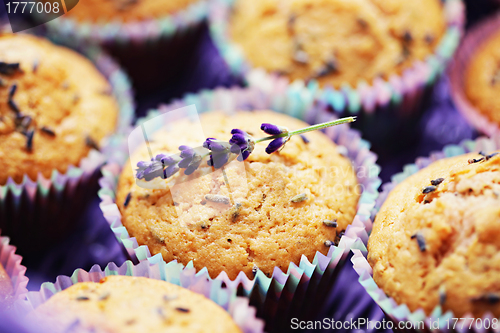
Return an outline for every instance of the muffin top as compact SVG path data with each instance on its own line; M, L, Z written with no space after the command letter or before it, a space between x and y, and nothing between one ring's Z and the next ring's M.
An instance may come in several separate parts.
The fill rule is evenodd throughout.
M30 320L39 323L41 327L50 328L50 332L104 332L108 333L155 332L241 332L227 312L216 304L202 295L164 281L142 277L116 276L110 276L102 279L99 283L89 282L78 283L56 294L28 315Z
M90 61L70 50L56 46L45 40L33 36L18 34L5 34L0 36L0 185L4 185L10 176L19 183L26 174L34 181L40 173L49 178L54 169L64 173L70 165L77 165L102 138L114 130L118 112L118 108L107 81L94 67Z
M451 310L456 318L470 313L478 318L490 310L496 318L500 315L500 212L500 156L491 154L484 157L474 153L437 161L400 183L389 195L376 217L373 230L368 243L368 259L373 269L373 277L379 287L399 304L406 304L412 312L422 307L428 315L437 305L441 305L444 311Z
M265 152L266 144L256 144L255 149L240 169L227 167L224 175L220 169L213 173L201 176L209 168L205 164L189 177L182 173L160 182L178 183L172 189L154 190L142 188L136 185L130 163L126 164L119 181L116 200L122 215L122 222L132 237L136 237L139 244L147 244L152 254L161 253L165 261L177 260L185 265L192 260L196 270L206 267L213 278L224 270L233 279L241 270L251 278L258 268L270 277L275 266L286 272L291 261L298 265L303 254L311 261L318 250L325 255L329 248L352 221L356 213L360 191L355 174L349 160L339 154L334 143L321 132L312 132L305 135L306 141L299 136L294 136L281 151L269 155ZM259 130L262 123L272 123L293 130L302 128L308 125L294 118L269 111L239 112L231 116L218 112L203 113L200 118L206 136L228 141L231 137L231 130L237 128L245 131L257 138L268 136ZM151 150L156 153L178 153L179 145L202 146L200 142L193 133L192 124L187 120L181 120L168 132L159 130L150 144ZM150 159L144 149L132 157L133 161ZM226 203L212 201L211 194L227 198ZM337 222L337 229L332 224L327 222Z
M346 83L356 85L360 79L370 81L379 76L385 78L394 73L400 73L418 60L422 60L433 52L446 28L443 6L440 0L405 1L401 0L237 0L231 19L230 28L231 37L241 48L252 67L260 67L270 72L277 72L293 80L298 79L306 80L315 79L322 85L331 85L337 88Z
M465 93L471 104L492 121L500 126L500 34L500 30L490 37L476 50L467 67L465 73L464 85Z
M201 0L106 0L102 1L98 0L79 0L77 6L65 15L69 17L81 22L90 22L103 24L114 21L122 22L126 22L142 21L150 19L159 18L173 14L188 7L188 6Z
M12 302L12 297L14 293L14 292L11 280L4 268L2 264L0 262L0 310L5 307L9 306Z

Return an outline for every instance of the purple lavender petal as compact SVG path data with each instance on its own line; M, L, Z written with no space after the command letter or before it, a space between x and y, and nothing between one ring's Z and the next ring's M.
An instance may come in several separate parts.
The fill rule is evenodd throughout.
M211 159L212 159L214 168L218 169L221 168L228 162L229 158L229 154L225 153L220 153L218 154L212 154Z
M241 134L234 134L230 140L229 139L229 143L232 145L235 144L239 145L246 144L247 142L247 138L245 135Z
M172 176L180 170L179 166L175 164L173 164L166 168L163 172L163 176L165 179L170 177Z
M275 152L281 148L285 143L286 142L285 138L277 138L270 142L270 143L266 148L266 153L271 154Z
M144 169L150 166L151 164L151 162L147 161L140 161L137 163L137 167L143 169Z
M215 141L217 140L214 138L207 138L205 142L203 143L203 147L207 149L210 149L211 144L214 140Z
M241 151L246 149L246 146L243 150L239 145L235 144L232 144L234 145L231 145L230 152L234 154L238 154L238 156L241 152Z
M163 175L163 166L161 163L157 162L153 163L152 164L152 165L144 170L144 179L147 181L149 181L157 177L162 177Z
M163 159L168 156L165 154L159 153L161 154L158 154L155 158L155 160L161 162L162 160Z
M281 128L276 125L267 123L263 123L262 125L261 123L261 130L268 134L273 135L278 135L282 133L283 132Z
M179 167L182 168L187 168L190 164L192 161L194 156L190 157L187 157L181 160L178 164Z
M178 161L178 156L174 155L169 155L171 156L166 156L161 159L161 163L162 162L164 166L169 166L177 163Z
M197 159L193 160L191 164L184 170L184 174L186 175L190 175L200 166L202 159L200 158L201 159Z

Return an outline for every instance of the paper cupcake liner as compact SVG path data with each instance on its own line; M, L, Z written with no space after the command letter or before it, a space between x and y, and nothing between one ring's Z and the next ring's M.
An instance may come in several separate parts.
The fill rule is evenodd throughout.
M446 19L448 27L434 54L430 55L423 61L417 61L400 75L391 75L388 80L377 78L371 82L361 81L355 86L346 83L341 89L335 89L331 87L320 88L318 82L313 80L306 83L302 80L297 80L290 82L287 78L268 73L261 69L254 69L245 59L241 49L230 40L228 25L231 6L234 0L216 0L210 12L210 32L215 43L230 69L236 75L244 76L249 85L256 86L272 95L278 100L286 99L277 103L303 110L309 108L312 102L317 101L325 103L337 114L372 114L387 111L391 108L397 107L397 111L406 114L418 111L417 107L426 87L433 85L454 53L459 43L465 19L464 6L461 0L444 0Z
M455 322L453 313L450 311L444 312L439 304L428 317L422 309L412 312L405 304L399 304L392 298L386 295L384 291L378 287L373 278L373 271L366 258L367 253L366 249L353 249L354 254L351 260L355 270L359 275L359 282L392 322L396 331L399 324L409 332L423 331L442 332L500 332L500 320L495 327L481 327L481 323L491 322L494 317L490 314L485 315L482 319L475 322L472 315L460 316L466 318L464 324L458 322L454 329L450 329ZM493 138L481 137L474 141L466 140L457 145L446 145L443 150L432 154L428 157L417 158L415 163L406 165L401 173L394 175L391 182L385 184L371 216L374 217L390 193L398 184L435 161L472 152L487 151L494 151L500 149L500 135ZM414 328L426 324L418 329ZM438 328L436 323L441 323Z
M104 44L108 43L133 44L149 43L164 38L170 38L181 32L185 32L202 22L208 15L208 0L201 0L175 13L164 17L126 23L115 21L104 23L80 22L69 17L62 16L49 22L45 25L47 29L47 35L52 39L68 44L80 45L83 43L91 43Z
M449 70L449 78L451 89L451 95L456 108L461 112L471 125L481 132L490 136L496 132L500 132L500 124L494 123L478 109L470 103L465 93L465 76L467 67L471 59L480 46L490 37L494 34L500 32L500 16L498 14L480 23L468 32L458 50Z
M63 16L53 20L44 25L46 36L57 43L74 47L97 44L104 48L107 52L117 59L132 79L135 90L141 94L149 94L153 91L160 89L168 82L176 82L189 68L190 53L194 45L198 43L201 35L203 24L208 14L208 0L200 0L173 14L139 21L125 23L118 21L103 23L80 22L70 17Z
M220 281L211 280L206 272L196 273L194 268L183 266L174 262L166 263L160 260L154 264L146 260L136 265L129 261L120 266L110 262L103 271L98 265L94 265L89 272L79 268L70 276L58 276L55 283L46 282L41 286L40 291L27 293L27 300L16 301L16 309L21 316L27 314L45 302L55 294L79 282L99 282L103 277L118 275L150 278L165 281L185 288L202 295L216 303L227 311L241 330L245 333L256 333L263 332L264 322L255 316L256 312L255 308L251 307L247 299L236 296L236 290L223 286Z
M355 170L365 169L365 174L358 173L358 180L364 190L359 200L357 213L352 224L346 230L338 246L332 246L327 256L317 252L312 263L303 255L298 266L291 263L286 274L276 267L271 278L259 271L253 281L241 272L233 282L222 272L217 278L232 287L238 287L241 294L250 297L252 305L257 306L259 316L268 319L266 331L286 327L285 321L294 315L311 317L332 289L338 272L346 260L350 249L363 247L367 240L367 226L371 225L370 213L378 196L378 188L381 182L378 176L380 169L375 163L377 157L369 149L369 143L361 139L359 133L350 129L346 126L337 126L326 129L325 134L340 146L344 146L346 155L352 162ZM107 150L108 162L102 169L103 176L99 182L101 186L99 193L101 200L100 207L117 238L134 260L141 261L150 257L149 249L145 246L139 246L136 239L130 236L121 221L121 214L115 202L115 191L121 168L128 160L127 137L123 135L114 137ZM148 119L165 112L195 103L198 113L214 110L233 110L266 109L277 110L271 103L272 97L255 88L234 88L232 89L219 89L185 96L182 100L178 100L169 105L150 112ZM314 108L301 115L293 110L285 110L286 114L297 117L311 123L325 122L334 118L332 114L319 108ZM281 318L281 322L275 318Z
M0 227L5 235L8 235L18 248L19 253L23 253L39 251L51 245L55 241L63 237L75 228L75 223L71 220L80 213L91 195L97 191L97 181L100 175L99 169L105 161L103 154L95 150L91 150L89 154L81 160L78 166L69 166L68 170L64 173L54 170L48 179L40 173L35 181L25 175L21 183L17 184L12 178L8 179L5 185L0 186ZM131 124L134 114L133 95L131 85L127 77L113 60L103 53L97 47L87 49L87 54L110 83L120 111L117 124L117 133L124 132Z
M10 241L8 237L0 236L0 263L4 268L7 274L11 280L14 293L12 298L15 300L19 300L23 299L28 292L27 287L28 281L28 277L25 276L26 268L22 264L21 266L22 257L16 254L16 247L9 244Z

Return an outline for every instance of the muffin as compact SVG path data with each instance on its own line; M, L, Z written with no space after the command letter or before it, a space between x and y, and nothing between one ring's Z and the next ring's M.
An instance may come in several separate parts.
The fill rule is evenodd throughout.
M46 178L50 178L54 170L64 174L70 166L77 166L83 158L87 156L92 149L98 149L98 143L106 136L114 131L118 114L118 106L111 94L111 88L107 81L87 59L70 50L54 45L43 39L27 35L2 34L0 38L1 79L0 96L1 101L0 108L0 185L5 185L8 179L12 178L16 183L20 183L25 175L35 181L40 173Z
M87 0L79 0L78 5L74 10L68 11L65 17L74 19L80 22L86 22L99 23L116 21L124 23L140 21L167 16L184 9L190 5L200 0L178 0L174 1L170 0L117 0L109 1Z
M481 47L476 50L468 67L465 74L465 93L472 104L493 122L500 125L500 33L500 29L497 33L487 39Z
M186 265L190 260L198 271L206 267L211 277L215 277L224 271L232 280L242 271L250 278L259 270L271 277L275 266L286 272L290 263L299 264L302 254L312 261L317 251L326 255L331 245L336 244L344 231L356 215L360 190L355 173L348 159L340 154L334 143L321 132L306 133L305 139L295 135L281 151L269 155L265 151L265 144L257 144L254 151L245 162L243 173L228 168L226 176L219 170L211 174L201 176L209 167L203 166L190 176L181 173L161 182L176 182L181 190L157 189L153 190L137 186L130 162L125 165L118 183L116 201L122 216L122 222L131 237L135 237L140 245L147 245L152 254L161 253L166 262L176 260ZM207 136L229 141L231 129L236 128L244 130L258 138L261 123L273 123L293 130L309 126L303 122L288 116L268 111L254 111L228 115L222 112L203 113L199 118ZM159 153L177 153L180 145L200 146L199 137L192 129L193 124L188 120L180 120L168 131L158 131L150 142L151 151ZM140 149L131 157L132 161L149 160L146 149ZM215 195L227 198L233 196L233 202L222 203L206 198ZM225 177L234 191L229 192Z
M498 282L500 271L500 226L500 156L498 152L472 153L438 160L404 180L391 191L376 216L372 233L368 243L368 261L373 269L373 277L378 287L398 304L406 304L411 312L421 309L429 316L439 305L444 312L450 310L456 318L472 315L477 318L489 312L497 318L500 314L500 286Z
M0 311L4 308L8 306L12 303L14 292L11 280L4 268L2 264L0 262Z
M456 65L452 69L451 77L457 82L452 82L452 86L455 87L454 96L458 93L463 96L473 111L465 114L473 125L481 131L491 135L493 131L489 128L500 128L500 25L500 19L494 18L489 21L484 22L474 30L467 36L463 46L459 52ZM459 110L463 111L466 107L454 97ZM485 118L490 126L485 126L480 123L478 118Z
M83 282L77 283L62 291L58 292L28 315L28 320L37 321L40 326L49 328L51 332L67 332L68 330L80 332L161 332L169 331L182 332L241 332L228 313L222 308L204 296L165 281L140 277L122 276L118 275L104 277L98 282Z
M150 96L153 90L167 91L178 88L179 78L189 74L192 69L194 52L201 39L202 25L208 13L208 0L113 0L109 1L87 0L80 0L76 6L64 15L47 23L46 35L58 43L74 47L84 47L90 44L98 44L119 61L134 82L134 89L139 95Z
M361 79L370 82L377 77L387 78L392 74L400 74L415 63L433 54L447 27L442 0L407 1L395 0L358 0L354 1L336 0L298 0L294 1L278 0L236 0L233 13L230 18L229 31L233 42L238 45L252 67L264 69L269 72L277 72L293 81L297 79L305 80L316 79L321 86L329 85L339 89L345 83L355 86Z

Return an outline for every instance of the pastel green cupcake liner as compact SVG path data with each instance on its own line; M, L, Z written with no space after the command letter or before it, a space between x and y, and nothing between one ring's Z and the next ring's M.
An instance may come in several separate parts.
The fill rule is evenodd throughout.
M339 90L329 86L321 88L316 80L309 81L297 80L291 82L286 78L273 73L269 73L260 68L254 68L247 62L241 49L231 41L228 24L232 5L236 0L215 0L209 15L210 32L216 46L233 74L244 78L248 85L262 89L277 99L282 99L285 105L291 104L301 112L309 107L315 102L320 102L330 107L337 114L366 114L394 112L407 115L419 112L423 97L427 95L428 88L433 86L445 68L458 46L463 30L465 20L464 3L460 0L444 0L446 20L448 27L434 53L430 55L423 61L417 61L400 75L391 75L388 80L377 78L370 82L363 80L359 81L355 86L346 83Z
M95 188L99 174L99 169L105 161L105 155L94 149L75 166L69 166L68 170L64 173L54 170L48 179L40 173L35 181L25 175L21 183L17 184L12 178L8 179L5 185L0 186L0 227L16 244L21 252L38 251L45 246L50 246L50 242L59 239L72 230L75 223L71 223L75 211L79 211L86 203L85 201ZM116 132L121 133L127 130L132 122L134 115L133 91L127 76L113 60L96 47L86 49L86 54L109 82L114 96L119 107L119 113ZM101 142L102 147L106 142Z
M21 264L22 260L22 257L16 253L16 246L10 245L10 241L8 237L0 236L0 263L4 268L11 281L13 290L12 300L18 300L23 299L28 292L27 287L28 282L29 278L25 276L26 268ZM6 310L0 308L0 312ZM1 229L0 232L1 235Z
M338 246L332 246L326 256L318 252L311 263L304 255L298 266L291 263L286 274L276 267L271 278L259 271L252 281L242 271L233 282L223 271L217 278L229 286L239 288L241 294L251 297L251 304L258 308L259 315L268 320L268 325L277 325L273 317L288 318L292 314L303 315L307 312L310 316L332 289L338 272L345 262L351 248L363 248L367 240L367 227L371 224L370 215L378 195L378 188L381 182L378 176L381 169L375 164L377 156L369 150L370 144L360 138L360 134L346 126L336 126L325 130L326 135L334 141L352 162L356 171L361 170L367 171L358 173L358 181L364 190L359 200L357 213L352 224L347 229ZM233 111L238 110L269 109L283 112L311 123L317 123L335 119L332 114L317 107L300 114L294 109L277 109L272 103L273 97L255 88L234 88L205 91L198 94L188 94L182 99L152 111L140 123L166 112L194 104L199 113L215 110ZM107 163L102 169L103 176L99 182L101 187L99 194L101 200L100 207L105 217L119 241L134 260L141 261L151 258L150 251L145 245L140 246L135 238L129 235L121 220L121 214L115 202L116 187L122 168L128 158L127 139L126 135L114 136L106 150Z
M110 262L103 270L98 265L94 265L89 272L79 268L70 276L58 276L55 283L46 282L41 286L40 291L27 293L26 300L19 300L15 305L20 316L26 315L48 300L55 294L70 287L76 283L85 282L98 282L104 277L117 275L139 277L145 277L165 281L185 288L202 295L216 303L227 311L241 330L245 333L258 333L263 332L264 322L255 316L256 312L254 307L249 306L248 299L236 296L236 290L223 286L220 281L211 280L206 272L197 273L193 267L185 267L174 262L168 263L161 261L153 263L147 260L135 265L130 260L119 266Z
M66 45L80 45L83 43L92 43L103 44L110 43L129 44L146 43L158 40L162 38L171 38L178 34L186 33L192 28L197 26L207 17L209 0L201 0L190 5L186 8L175 13L164 17L126 23L119 21L115 21L104 23L80 22L68 17L62 16L47 23L46 25L48 37L55 41L60 42ZM76 8L72 10L78 10L77 6Z
M451 311L444 312L439 304L428 317L422 309L413 312L404 304L399 304L392 298L386 295L384 291L378 287L373 278L373 271L366 258L367 250L363 249L353 249L354 254L351 260L355 270L359 275L359 282L376 303L380 306L386 315L393 323L395 329L400 325L409 332L483 332L487 331L496 332L500 331L500 319L497 323L496 328L490 326L494 318L491 314L487 314L482 318L476 319L470 315L465 315L465 321L456 323L455 328L450 329L455 322L455 317ZM434 153L427 157L417 158L415 163L406 165L401 173L394 175L391 182L384 184L382 190L372 214L372 220L393 189L407 178L438 160L474 152L500 150L500 135L492 138L481 137L474 141L466 140L458 145L447 145L442 151ZM482 323L487 323L489 319L490 327L485 327Z

